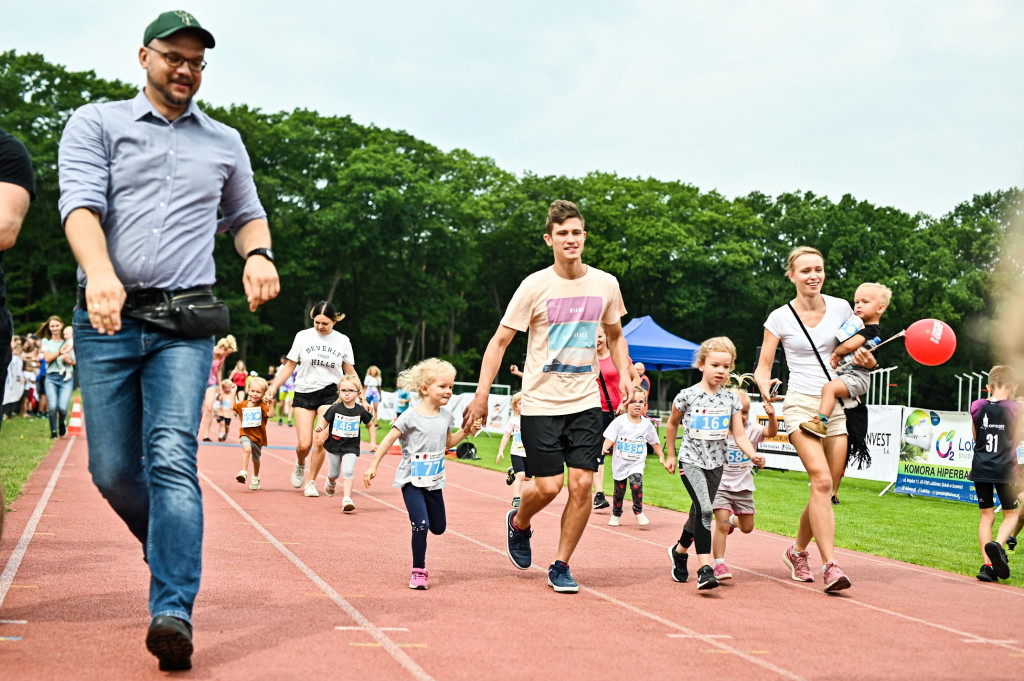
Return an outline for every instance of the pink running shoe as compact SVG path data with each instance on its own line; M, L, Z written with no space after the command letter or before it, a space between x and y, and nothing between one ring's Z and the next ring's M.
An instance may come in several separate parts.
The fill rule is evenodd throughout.
M813 574L808 565L808 550L796 552L791 545L785 552L783 557L784 563L791 569L791 577L794 581L803 582L813 582Z
M732 575L725 563L719 563L714 566L714 575L719 581L731 579Z
M829 593L849 588L852 584L843 571L833 560L825 565L824 576L825 585L824 592Z
M426 590L428 587L428 572L424 569L417 569L412 569L411 578L409 584L409 589Z

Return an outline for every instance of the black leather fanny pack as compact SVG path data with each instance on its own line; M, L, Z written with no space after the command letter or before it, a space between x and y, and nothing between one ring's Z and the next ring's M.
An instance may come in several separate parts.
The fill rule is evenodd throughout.
M122 313L126 317L139 321L176 336L193 338L226 334L229 329L230 323L229 311L226 304L215 297L209 288L196 288L172 292L155 289L129 291ZM79 290L79 306L84 309L84 290Z

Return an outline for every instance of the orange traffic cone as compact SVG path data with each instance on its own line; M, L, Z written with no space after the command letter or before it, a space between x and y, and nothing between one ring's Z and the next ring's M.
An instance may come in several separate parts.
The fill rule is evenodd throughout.
M68 420L67 429L67 435L72 436L84 436L84 418L82 406L80 398L76 397L73 404Z

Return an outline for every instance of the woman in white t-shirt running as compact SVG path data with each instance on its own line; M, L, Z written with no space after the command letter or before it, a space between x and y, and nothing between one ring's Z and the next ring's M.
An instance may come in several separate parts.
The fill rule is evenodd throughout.
M356 373L351 342L348 337L334 330L334 325L344 318L329 301L320 301L309 311L314 326L297 333L285 360L265 394L264 400L275 394L296 370L295 391L292 407L297 437L296 453L297 459L291 475L291 485L296 488L302 488L306 497L319 497L316 480L325 458L325 451L322 445L314 445L313 430L319 419L338 398L337 385L343 376ZM312 448L312 463L309 478L305 480L306 460Z
M841 406L837 405L828 421L826 438L820 439L801 431L799 425L817 414L817 403L825 383L835 377L832 371L827 375L818 359L828 367L827 359L838 343L836 332L853 312L847 301L820 293L825 279L823 254L812 247L802 246L794 249L788 257L787 276L797 289L795 299L773 311L767 319L755 379L764 403L772 403L771 386L780 380L771 378L771 369L779 342L784 347L789 373L789 383L783 404L783 414L788 436L810 478L810 497L801 515L795 543L785 551L783 559L795 581L814 582L806 548L813 537L817 545L823 565L825 592L847 589L852 583L834 560L835 519L831 501L832 481L844 472L847 455L846 416ZM869 352L858 350L854 363L871 369L877 364ZM813 339L815 348L808 342L807 333Z

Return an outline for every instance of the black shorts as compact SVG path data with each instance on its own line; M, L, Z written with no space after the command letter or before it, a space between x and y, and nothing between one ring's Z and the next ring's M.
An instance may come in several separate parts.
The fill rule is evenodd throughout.
M511 466L514 473L525 473L526 469L526 457L514 455L510 455Z
M525 471L528 477L543 477L562 476L565 467L597 471L603 442L602 411L598 406L577 413L553 416L539 415L521 417L521 436L526 455Z
M321 406L334 404L337 401L339 393L336 385L329 385L312 392L296 392L292 403L293 407L310 410L316 410Z
M602 410L602 430L601 428L602 445L604 439L603 434L615 419L616 415L612 412ZM602 465L606 457L611 455L613 449L609 448L609 449L601 452L599 456L598 465Z
M994 507L995 494L998 494L1001 506L1005 510L1016 508L1018 490L1013 483L974 482L978 501L979 509L990 509Z
M231 421L231 417L217 416L215 420L219 423L225 423L226 425L230 425Z

